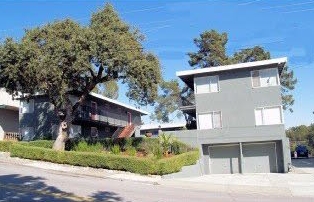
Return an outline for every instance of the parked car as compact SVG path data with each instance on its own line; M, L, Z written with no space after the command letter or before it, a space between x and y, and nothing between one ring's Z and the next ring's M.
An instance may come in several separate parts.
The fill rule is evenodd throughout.
M295 150L297 153L297 157L304 157L308 158L309 156L309 151L305 145L298 145Z

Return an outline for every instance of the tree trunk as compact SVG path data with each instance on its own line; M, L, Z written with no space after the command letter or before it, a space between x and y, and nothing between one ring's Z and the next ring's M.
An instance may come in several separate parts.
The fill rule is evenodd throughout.
M68 138L68 125L66 121L66 120L62 121L61 121L58 128L58 135L54 143L53 148L54 150L63 151L65 150L65 143Z
M54 143L53 148L54 150L63 151L65 150L65 143L67 140L69 136L69 132L71 127L72 121L72 108L69 104L65 110L59 110L58 114L60 121L58 129L58 135Z

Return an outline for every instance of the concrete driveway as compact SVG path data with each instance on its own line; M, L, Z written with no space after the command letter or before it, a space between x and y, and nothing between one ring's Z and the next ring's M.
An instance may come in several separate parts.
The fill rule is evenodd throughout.
M295 173L301 173L310 174L314 174L314 157L309 157L311 158L302 158L292 159L293 171Z

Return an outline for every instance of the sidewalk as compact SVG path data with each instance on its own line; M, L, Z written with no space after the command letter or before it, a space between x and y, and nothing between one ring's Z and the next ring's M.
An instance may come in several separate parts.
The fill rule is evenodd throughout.
M99 169L59 164L25 159L13 158L9 157L9 153L0 152L0 162L4 162L39 168L64 173L70 173L76 175L85 175L102 178L106 178L118 180L129 180L138 182L171 187L176 187L184 189L191 189L205 191L225 193L236 193L251 194L266 195L298 197L314 197L314 174L306 174L297 170L293 173L283 174L270 173L264 174L236 174L206 175L198 177L184 178L164 179L160 176L153 175L149 176L145 176L128 172Z

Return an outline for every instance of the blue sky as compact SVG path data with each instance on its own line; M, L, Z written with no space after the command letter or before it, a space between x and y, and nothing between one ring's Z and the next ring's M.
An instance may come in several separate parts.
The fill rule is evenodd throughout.
M163 74L166 79L175 78L175 71L190 69L186 53L197 50L192 40L205 30L215 29L221 32L227 32L229 37L227 48L229 54L242 48L260 45L271 52L272 57L278 57L287 56L290 68L294 70L298 83L293 93L295 98L294 113L285 112L285 121L286 127L302 124L308 125L314 121L314 95L313 91L314 83L313 77L314 73L314 0L282 1L261 0L225 1L220 0L194 1L110 1L125 21L139 28L146 37L144 47L158 55L162 65ZM83 24L88 24L91 13L104 5L105 1L18 1L14 2L5 0L0 2L0 41L9 36L19 39L24 33L24 28L29 28L59 19L71 18ZM119 100L128 102L125 96L125 89L121 88ZM150 106L142 109L151 110Z

